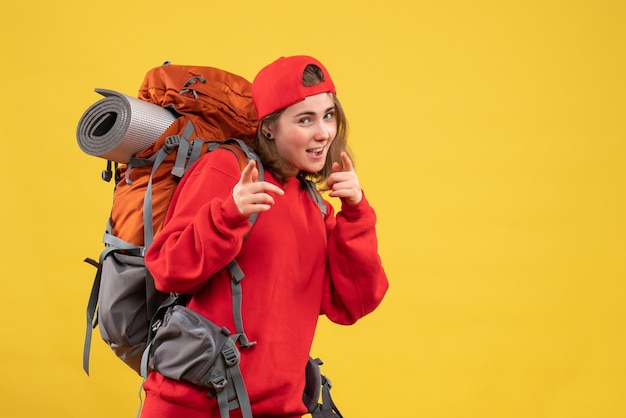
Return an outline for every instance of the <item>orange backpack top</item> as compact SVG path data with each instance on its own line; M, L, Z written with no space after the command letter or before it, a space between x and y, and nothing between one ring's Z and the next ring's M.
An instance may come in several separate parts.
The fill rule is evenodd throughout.
M236 138L249 142L254 137L257 127L256 112L251 95L251 85L246 79L226 71L210 67L172 65L167 63L162 66L151 69L146 75L139 91L138 98L170 110L178 117L155 143L136 154L127 165L120 167L117 174L118 183L116 187L110 221L111 234L129 243L142 246L150 243L153 235L161 229L172 196L181 176L192 163L207 151L209 142L222 142L229 138ZM151 193L151 208L145 207L144 200L147 190ZM161 152L163 160L158 162ZM152 218L152 226L147 222Z
M138 98L172 110L176 113L190 117L194 121L199 136L208 140L223 140L227 138L251 139L255 133L257 125L257 115L252 99L250 82L239 76L216 68L208 67L173 65L166 62L163 66L154 68L147 73L139 90Z

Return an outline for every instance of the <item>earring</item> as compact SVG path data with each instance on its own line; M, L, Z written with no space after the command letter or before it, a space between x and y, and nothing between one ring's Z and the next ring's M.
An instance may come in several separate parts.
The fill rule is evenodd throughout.
M265 136L268 140L271 140L272 138L271 134L268 132L267 133L266 131Z

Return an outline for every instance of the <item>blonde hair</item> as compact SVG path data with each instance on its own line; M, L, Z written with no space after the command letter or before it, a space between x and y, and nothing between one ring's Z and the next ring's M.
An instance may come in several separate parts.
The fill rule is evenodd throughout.
M277 179L282 182L286 181L292 170L288 163L282 159L277 151L275 141L265 137L261 128L267 128L274 130L284 109L282 109L267 116L260 121L256 136L253 141L253 147L261 159L266 169L270 170ZM335 116L337 124L337 133L329 149L324 166L319 172L313 173L301 171L296 176L301 179L309 179L318 184L324 184L332 172L333 161L341 164L341 152L346 151L351 158L347 143L347 119L344 110L335 94L332 93L335 107ZM322 71L316 65L308 65L303 73L302 80L304 86L313 86L325 80Z

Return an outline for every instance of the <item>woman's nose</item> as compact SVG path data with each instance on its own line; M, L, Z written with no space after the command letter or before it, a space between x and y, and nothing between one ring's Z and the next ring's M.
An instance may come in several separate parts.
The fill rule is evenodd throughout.
M328 126L324 123L322 122L317 124L315 133L314 138L315 140L320 141L325 141L329 139L330 137L330 130Z

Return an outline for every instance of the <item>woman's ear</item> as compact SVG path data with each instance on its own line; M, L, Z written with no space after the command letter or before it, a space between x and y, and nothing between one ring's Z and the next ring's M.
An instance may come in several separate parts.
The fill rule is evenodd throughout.
M273 135L272 130L268 124L266 123L264 123L261 128L261 132L264 137L269 140L273 140Z

